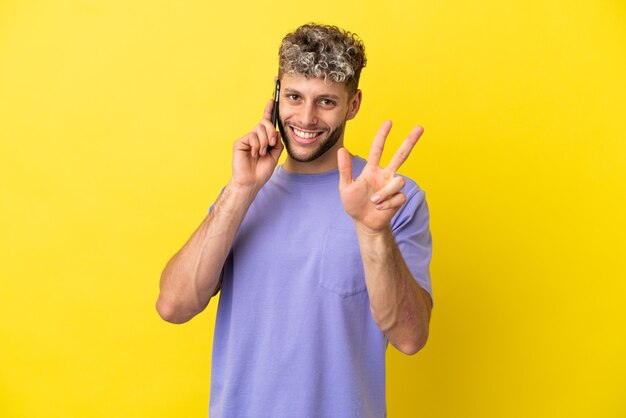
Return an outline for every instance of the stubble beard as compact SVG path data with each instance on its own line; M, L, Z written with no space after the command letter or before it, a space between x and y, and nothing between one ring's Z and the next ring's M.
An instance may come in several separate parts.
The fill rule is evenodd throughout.
M332 148L333 148L338 141L343 135L345 129L346 121L345 119L338 127L329 132L327 137L323 142L319 144L317 148L307 155L299 155L294 152L291 142L291 137L286 133L281 119L279 117L278 125L279 130L289 157L298 162L307 163L315 160L319 158Z

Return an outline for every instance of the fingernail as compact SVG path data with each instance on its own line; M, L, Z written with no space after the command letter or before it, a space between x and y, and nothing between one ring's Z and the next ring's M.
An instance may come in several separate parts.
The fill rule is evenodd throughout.
M375 195L371 197L371 201L374 203L378 202L381 198L380 195Z
M384 208L384 204L378 204L377 206L376 204L376 209L378 210L382 210Z

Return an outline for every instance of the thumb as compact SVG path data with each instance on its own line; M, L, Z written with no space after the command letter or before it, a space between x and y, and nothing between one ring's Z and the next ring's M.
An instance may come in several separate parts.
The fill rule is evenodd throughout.
M352 167L351 154L343 147L338 150L337 154L338 162L338 167L340 179L339 180L339 188L340 190L348 186L352 183Z

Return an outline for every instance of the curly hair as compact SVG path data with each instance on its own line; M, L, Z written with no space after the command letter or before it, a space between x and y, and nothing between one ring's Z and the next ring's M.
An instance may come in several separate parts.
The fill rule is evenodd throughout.
M285 74L322 78L327 82L345 83L350 93L356 92L362 68L366 66L366 59L364 45L357 35L334 26L309 23L300 27L293 32L286 35L281 44L279 51L279 77Z

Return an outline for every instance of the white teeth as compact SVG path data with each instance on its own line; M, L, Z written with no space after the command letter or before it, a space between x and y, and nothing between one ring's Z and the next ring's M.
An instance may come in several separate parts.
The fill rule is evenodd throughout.
M302 131L299 130L294 127L292 127L295 134L299 137L303 139L310 139L318 135L319 133L320 132L309 133Z

